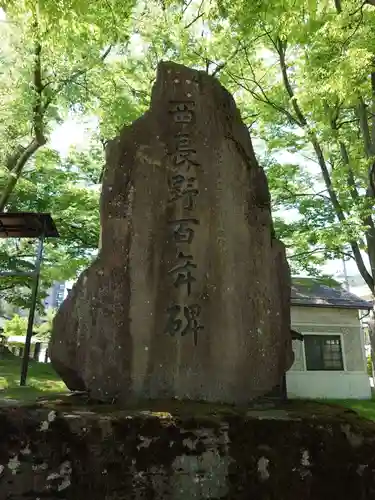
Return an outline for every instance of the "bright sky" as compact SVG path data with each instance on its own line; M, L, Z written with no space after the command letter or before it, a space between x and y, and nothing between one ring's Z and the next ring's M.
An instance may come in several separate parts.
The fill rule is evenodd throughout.
M63 124L57 126L53 131L51 135L51 140L50 144L51 148L56 149L63 156L67 155L71 147L76 147L79 149L84 148L88 146L91 135L90 131L94 131L96 126L95 119L89 120L81 122L72 117L67 118Z

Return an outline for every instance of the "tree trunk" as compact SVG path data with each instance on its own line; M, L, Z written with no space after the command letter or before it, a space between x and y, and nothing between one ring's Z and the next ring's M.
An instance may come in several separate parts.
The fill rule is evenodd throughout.
M369 336L371 351L372 373L373 382L375 385L375 313L374 315L375 307L375 296L374 298L374 308L372 312L369 314L373 317L371 317L368 322L368 328Z
M19 179L26 164L32 156L36 153L38 149L46 143L46 139L44 135L44 115L48 107L48 103L43 105L43 90L41 56L42 48L40 43L36 40L34 51L34 61L32 86L35 93L35 97L32 110L32 122L33 138L25 149L18 145L13 153L9 157L6 163L9 171L9 177L6 185L0 196L0 212L3 212L8 201ZM36 13L35 22L35 33L38 34L38 19Z
M35 139L33 139L30 143L24 150L21 155L15 158L15 163L11 169L9 174L9 178L6 186L1 194L0 199L0 212L3 212L6 205L22 173L24 167L28 161L36 152L41 146L45 144L46 140L40 142Z
M41 348L41 343L39 342L38 341L35 345L33 356L33 358L35 361L39 361L39 356Z
M309 129L307 119L299 105L289 78L286 61L286 42L278 38L275 44L279 56L279 60L282 77L285 90L289 97L296 117L296 122L299 123L300 127L308 130L308 134L319 164L324 182L337 218L341 222L346 222L346 215L332 182L330 173L327 166L322 147L314 131ZM354 259L357 265L359 272L374 296L375 287L374 283L375 279L375 228L373 218L370 216L363 221L368 227L366 235L367 252L369 256L371 269L371 273L369 273L362 257L360 247L358 241L353 240L348 242L350 244ZM359 103L356 110L360 123L360 127L364 142L365 154L367 158L371 157L373 152L366 108L363 98L359 95ZM340 0L334 3L339 14L342 8ZM345 144L341 144L341 153L345 152L342 148ZM350 178L348 186L353 190L355 186L350 186ZM375 98L375 88L373 94ZM375 86L375 77L373 80Z

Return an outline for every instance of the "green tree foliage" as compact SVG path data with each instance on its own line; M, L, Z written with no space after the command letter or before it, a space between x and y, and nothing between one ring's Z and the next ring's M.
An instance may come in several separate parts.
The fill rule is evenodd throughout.
M252 132L265 141L268 156L267 171L274 202L274 209L294 209L298 216L293 223L279 226L280 234L294 251L295 262L302 267L311 269L324 259L343 256L355 260L359 271L374 295L375 261L375 55L373 44L375 37L375 9L357 0L344 2L340 0L315 2L292 1L265 2L232 2L219 0L217 16L227 20L234 35L241 39L242 47L235 62L227 64L223 71L247 97L243 105L257 115ZM280 153L289 152L290 162L280 161ZM367 254L370 266L366 265L362 255Z
M18 315L14 315L10 320L5 321L4 325L4 329L3 333L5 337L18 336L24 336L26 335L28 319L24 317Z
M129 38L129 24L133 2L124 0L104 2L64 1L7 1L0 4L4 10L0 27L0 141L0 211L37 211L50 212L56 222L61 237L57 240L49 240L46 245L42 270L40 301L53 281L73 278L88 262L97 246L99 237L98 201L101 175L104 162L103 137L109 137L118 131L120 125L135 118L138 104L129 93L123 77L123 61L117 52L122 46L125 51ZM67 118L72 117L97 117L99 127L87 151L71 151L68 158L62 158L49 147L50 136L53 129ZM1 270L32 270L36 247L35 241L3 241L0 245ZM19 278L0 279L0 290L2 299L19 307L28 308L32 279Z
M48 143L51 128L57 123L61 122L70 110L77 113L88 111L100 114L106 96L111 95L119 78L113 67L109 68L107 63L116 45L127 43L129 18L133 4L131 0L113 0L109 2L92 2L64 0L60 2L19 0L3 2L3 7L6 17L0 28L0 41L2 48L0 63L0 136L2 144L0 155L0 212L6 207L15 186L22 176L25 167L39 149ZM126 107L127 100L123 99L122 108Z
M36 339L45 342L49 341L50 336L52 331L53 320L56 314L56 310L53 308L48 308L45 313L41 318L40 324L35 328L36 334Z
M58 228L60 238L46 240L41 276L38 309L42 312L42 300L53 282L71 279L88 264L97 250L99 238L99 194L100 186L98 182L102 168L101 156L92 145L89 151L74 151L64 160L54 151L44 147L36 156L32 168L25 169L12 194L8 208L11 211L40 212L50 212ZM19 240L9 239L0 241L0 256L2 270L29 271L33 269L36 253L37 241L25 239ZM1 279L0 284L2 298L19 307L28 309L30 302L33 278L10 277Z
M272 197L277 231L287 245L293 267L316 273L319 265L329 258L353 259L370 290L374 295L375 257L375 190L374 186L375 138L375 9L372 1L349 0L293 1L166 0L123 4L120 0L91 4L78 0L37 3L25 0L21 2L6 2L7 22L1 33L4 48L0 61L0 133L4 146L0 154L0 185L3 199L11 209L44 209L52 212L61 227L62 241L48 243L46 273L55 276L74 274L88 259L98 237L97 190L76 182L81 174L90 187L98 184L102 155L101 143L114 136L122 125L130 122L146 108L158 61L169 59L195 67L217 76L234 95L254 139L260 147L260 158L267 171ZM53 125L65 118L68 113L95 116L98 121L98 135L88 156L77 153L65 162L46 146ZM76 219L82 231L74 231Z
M374 214L375 205L374 172L375 148L375 103L374 49L369 41L375 39L375 9L357 0L310 2L300 0L268 2L189 1L167 2L163 8L157 4L150 4L146 15L137 21L137 35L144 45L138 58L133 58L133 71L152 76L157 61L170 58L216 75L233 93L254 139L263 143L262 163L267 171L272 197L277 231L287 245L293 270L307 270L310 274L319 273L319 266L328 259L337 258L353 259L370 290L374 295L375 257L375 237ZM173 30L165 30L166 25L174 26Z

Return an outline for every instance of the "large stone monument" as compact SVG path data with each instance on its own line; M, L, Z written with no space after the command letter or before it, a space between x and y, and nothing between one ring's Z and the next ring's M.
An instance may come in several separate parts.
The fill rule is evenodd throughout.
M270 208L270 198L265 174L256 160L249 135L231 96L216 79L204 73L176 64L160 63L152 95L150 109L109 144L101 200L101 247L98 258L81 276L56 315L50 349L52 364L71 390L87 390L94 399L122 401L173 398L242 404L268 393L280 384L293 359L290 329L290 274L283 245L274 237Z

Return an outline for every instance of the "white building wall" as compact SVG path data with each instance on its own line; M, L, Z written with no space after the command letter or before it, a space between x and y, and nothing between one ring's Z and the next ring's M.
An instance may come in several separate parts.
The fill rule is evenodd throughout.
M295 306L291 309L292 327L303 334L308 335L314 335L334 334L340 336L344 367L343 371L307 371L306 366L304 343L299 341L293 341L293 347L295 355L295 360L293 365L286 375L288 397L294 398L363 399L371 398L370 382L367 373L363 334L359 320L358 311L345 309L333 308L305 307Z
M323 372L317 371L311 372L294 372L288 372L286 377L287 385L288 397L292 399L296 398L329 399L371 399L371 394L370 383L368 375L362 372Z

